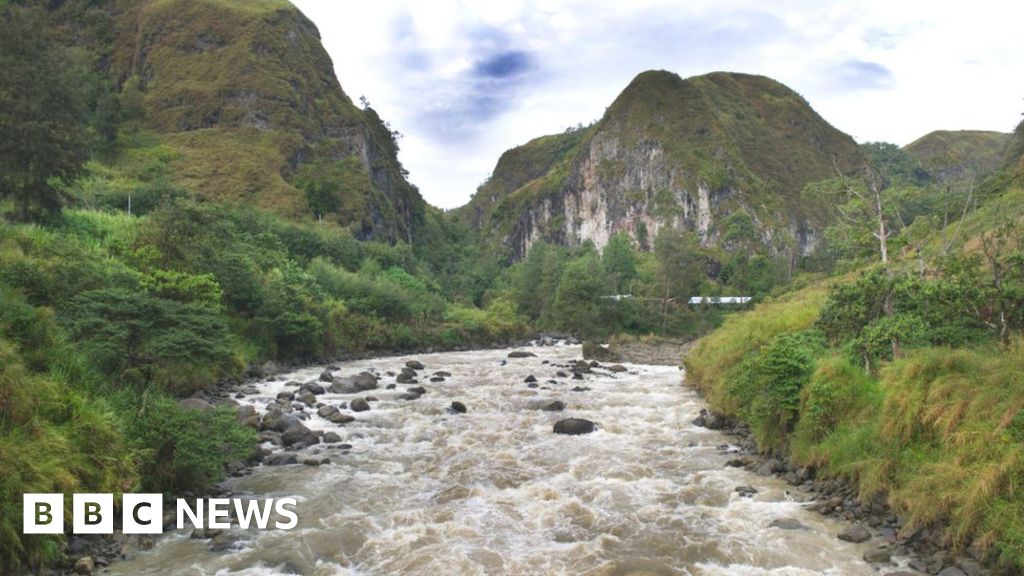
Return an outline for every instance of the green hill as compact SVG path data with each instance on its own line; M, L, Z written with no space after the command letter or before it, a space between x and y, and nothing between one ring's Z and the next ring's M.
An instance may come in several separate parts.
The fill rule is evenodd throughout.
M168 180L213 201L259 207L293 219L323 217L353 228L357 236L407 240L422 220L425 205L417 190L405 180L393 133L372 109L357 107L341 89L315 25L286 0L105 0L44 3L59 38L85 49L93 65L110 83L128 117L141 129L157 138L143 155L158 147ZM312 167L317 174L331 174L327 201L310 200L302 175ZM130 165L139 140L122 137L122 164Z
M1012 135L1000 132L963 130L957 131L940 131L932 131L904 147L928 172L939 179L956 178L983 178L997 168L1003 159Z
M503 154L490 179L460 211L481 229L491 230L518 260L533 241L541 238L568 246L589 240L602 247L615 232L626 231L644 247L662 226L695 231L704 245L723 245L723 219L736 211L747 211L754 221L759 239L777 253L792 251L804 254L813 248L821 228L820 215L800 204L800 192L805 184L834 176L836 167L846 172L863 161L854 140L827 124L798 93L764 76L719 72L685 79L666 71L649 71L636 76L596 124L585 129L539 138Z

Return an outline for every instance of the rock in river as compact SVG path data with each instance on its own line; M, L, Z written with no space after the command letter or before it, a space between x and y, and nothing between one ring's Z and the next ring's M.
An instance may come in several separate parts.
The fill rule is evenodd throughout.
M282 434L281 439L285 446L292 446L298 444L312 445L317 444L321 441L314 433L301 423L296 422L290 426Z
M368 403L365 399L361 398L357 398L352 400L350 404L350 408L352 411L359 412L367 411L371 408Z
M838 539L854 543L861 543L871 538L870 532L862 526L858 525L854 525L847 528L838 534Z
M406 362L405 366L412 369L417 370L421 370L425 369L425 365L417 360L411 360Z
M450 410L454 413L465 414L467 411L467 407L461 402L457 401L453 401L450 406Z
M556 400L548 404L543 407L542 410L547 411L562 411L565 409L565 405L561 400Z
M586 419L574 418L568 418L556 422L553 427L553 432L558 434L577 435L587 434L595 431L596 427L595 423Z
M513 351L507 354L507 358L520 358L535 357L536 354L526 351Z

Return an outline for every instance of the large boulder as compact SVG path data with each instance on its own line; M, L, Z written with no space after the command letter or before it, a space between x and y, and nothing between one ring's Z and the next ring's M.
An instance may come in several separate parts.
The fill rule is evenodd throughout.
M332 384L327 388L331 393L340 394L354 394L362 391L360 387L355 382L353 378L349 377L345 377L341 378L335 378Z
M553 432L557 434L575 435L579 435L591 433L596 430L596 424L589 420L577 418L569 418L557 421L553 427Z
M378 380L377 376L369 372L363 371L351 377L351 380L360 391L372 390L378 388Z
M838 539L854 543L861 543L871 539L871 534L865 527L858 525L853 525L840 532L837 536Z
M308 406L312 406L316 404L316 396L311 392L307 390L302 390L296 395L296 399L300 402L304 403Z
M301 385L299 389L301 391L307 391L315 395L323 394L326 392L325 388L316 381L310 381Z
M245 426L255 428L259 427L261 419L254 406L250 405L241 405L236 408L236 415L239 423Z
M289 428L293 424L298 423L298 419L294 416L275 410L266 412L263 417L261 422L260 429L266 431L283 432Z
M293 446L300 444L308 446L320 443L319 437L304 425L296 421L284 431L281 437L282 443L286 446Z
M332 414L339 412L339 407L332 405L325 405L320 407L317 411L317 415L324 418L328 418Z

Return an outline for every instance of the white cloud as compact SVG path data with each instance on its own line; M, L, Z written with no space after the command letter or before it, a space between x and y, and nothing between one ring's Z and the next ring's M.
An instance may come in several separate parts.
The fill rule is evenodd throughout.
M294 0L317 25L345 90L354 99L364 94L383 117L403 133L401 159L429 203L448 208L463 204L490 171L502 152L529 139L596 119L636 74L647 69L669 69L685 77L721 69L757 73L776 78L801 93L824 118L861 141L882 140L905 144L933 129L1012 129L1024 108L1024 77L1018 68L1024 60L1024 45L1018 41L1024 7L995 0L964 2L827 2L791 0L781 2L648 0L629 2L565 0L555 2L379 1L354 4L325 0Z

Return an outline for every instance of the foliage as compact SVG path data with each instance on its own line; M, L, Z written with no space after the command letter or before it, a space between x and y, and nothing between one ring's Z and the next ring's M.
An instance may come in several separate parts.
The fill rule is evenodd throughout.
M140 447L140 470L143 475L142 490L178 494L202 490L225 477L225 464L247 459L255 451L256 431L239 424L233 410L224 407L206 411L181 408L172 398L157 392L144 392L128 412L130 418L127 424L128 433Z
M62 200L59 185L65 185L81 174L88 155L89 132L86 96L83 92L85 70L73 56L53 43L38 11L13 4L5 4L0 7L0 87L0 151L0 200L11 199L17 206L16 218L22 221L51 216L59 210Z

